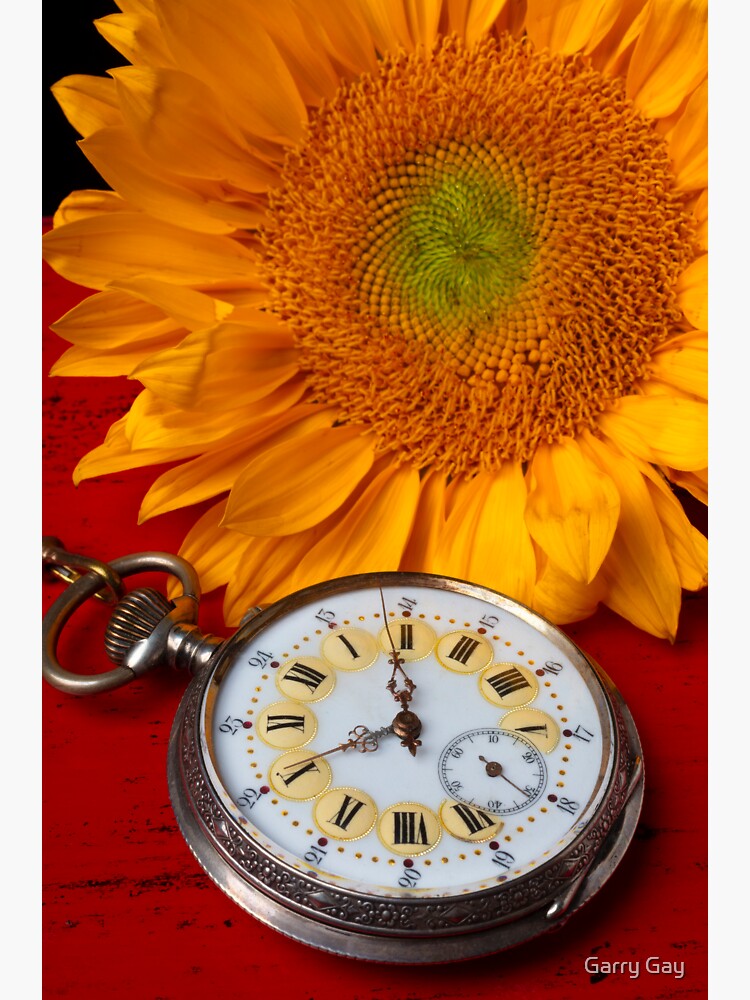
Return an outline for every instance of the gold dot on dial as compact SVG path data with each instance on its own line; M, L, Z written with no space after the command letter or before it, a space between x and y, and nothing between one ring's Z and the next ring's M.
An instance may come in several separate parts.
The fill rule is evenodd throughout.
M504 823L500 818L484 810L451 800L444 800L441 805L439 815L443 826L449 834L458 839L474 843L484 842L495 836L502 830Z
M277 749L290 749L303 746L313 738L317 730L317 719L310 708L298 702L276 702L261 710L256 721L256 732L263 742Z
M538 683L536 677L526 668L518 664L507 662L493 664L482 673L479 683L481 693L490 702L505 708L513 708L528 705L538 694Z
M556 748L560 738L560 730L555 720L545 712L534 708L519 708L506 713L499 722L500 728L517 733L525 738L543 752L549 753Z
M346 627L334 631L327 635L321 644L321 652L326 661L338 669L348 671L356 671L365 669L373 664L380 652L375 636L363 629L352 627Z
M276 684L282 694L297 701L309 702L318 701L327 696L335 685L335 673L332 667L319 658L305 656L291 660L281 668L276 677Z
M269 771L269 780L274 789L285 798L300 801L311 800L326 790L332 781L331 768L323 758L310 759L313 752L310 748L290 751L278 758L272 765Z
M374 826L377 816L377 808L372 798L361 789L349 787L336 787L328 790L317 799L313 812L315 821L319 829L327 836L335 839L348 841L358 839L367 835Z
M388 627L382 629L379 635L380 648L387 654L391 654L394 645L400 659L410 662L424 658L431 653L436 641L436 634L431 627L423 622L403 618L399 618L389 622Z
M378 821L377 830L379 838L388 849L402 856L417 856L431 851L441 839L441 826L438 816L430 809L422 804L414 802L400 802L389 807L381 813Z
M474 673L486 667L492 660L494 653L493 647L489 641L478 633L469 630L449 632L438 640L435 650L439 662L445 667L453 671L461 673Z

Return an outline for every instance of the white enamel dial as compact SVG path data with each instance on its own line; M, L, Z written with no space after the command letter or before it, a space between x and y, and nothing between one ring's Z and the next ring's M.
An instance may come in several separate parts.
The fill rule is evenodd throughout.
M428 582L355 586L301 603L247 633L208 684L201 705L201 748L208 777L218 799L240 828L280 863L328 883L383 896L409 894L439 898L479 890L519 878L558 855L587 826L606 790L612 766L613 727L601 683L579 651L558 632L518 605L485 599L480 588L449 588ZM419 744L410 749L391 729L398 713L406 708L420 721ZM400 666L393 672L394 645Z

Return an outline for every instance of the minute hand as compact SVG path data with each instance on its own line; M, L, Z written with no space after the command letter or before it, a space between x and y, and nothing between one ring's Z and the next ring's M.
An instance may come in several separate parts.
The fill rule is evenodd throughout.
M401 745L407 747L411 755L415 757L417 748L422 744L418 738L421 732L422 723L417 715L408 708L412 698L412 692L418 687L405 672L390 631L383 592L380 587L381 604L385 623L385 627L392 653L390 661L393 666L391 677L386 685L387 689L401 706L401 710L393 720L393 730L401 739ZM401 674L405 686L401 691L397 691L397 671Z

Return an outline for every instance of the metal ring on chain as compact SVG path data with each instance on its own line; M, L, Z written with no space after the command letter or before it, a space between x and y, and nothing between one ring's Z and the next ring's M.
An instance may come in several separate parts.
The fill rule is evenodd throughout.
M113 690L133 680L137 675L131 667L121 666L93 675L79 674L63 669L57 658L57 644L63 628L73 613L102 588L102 576L91 571L76 580L56 599L43 619L43 676L54 687L69 694L86 695ZM200 588L197 575L190 563L178 556L160 552L144 552L113 559L109 565L121 578L144 572L164 572L177 577L183 588L183 597L191 598L194 603L195 613L189 616L194 624L196 620Z

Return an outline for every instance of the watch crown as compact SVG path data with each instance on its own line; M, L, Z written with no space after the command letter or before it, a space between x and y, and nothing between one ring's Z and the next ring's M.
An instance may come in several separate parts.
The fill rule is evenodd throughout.
M150 637L158 625L168 614L174 608L174 604L153 588L140 588L130 592L119 602L113 612L106 630L104 642L107 654L113 662L121 664L132 647L137 643Z

